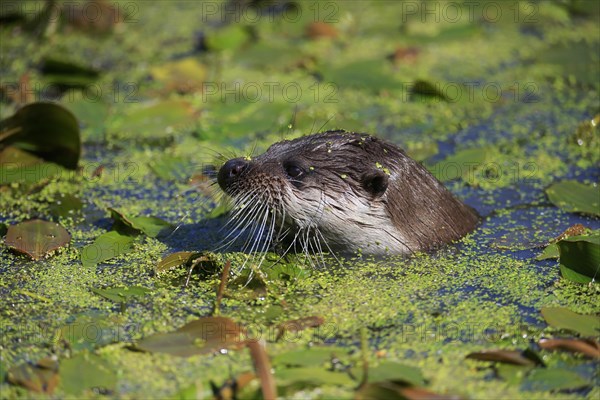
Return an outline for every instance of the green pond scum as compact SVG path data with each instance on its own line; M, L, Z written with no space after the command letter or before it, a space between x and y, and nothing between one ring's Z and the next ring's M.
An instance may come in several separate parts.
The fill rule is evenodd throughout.
M186 1L2 1L0 8L0 342L0 398L175 398L355 398L572 399L600 397L599 369L600 167L600 2L584 0L367 1L259 0ZM230 206L213 181L212 172L232 157L255 157L276 141L334 128L372 133L402 146L457 195L482 215L481 226L462 240L432 253L376 259L365 256L243 254L237 242L227 248L226 214Z

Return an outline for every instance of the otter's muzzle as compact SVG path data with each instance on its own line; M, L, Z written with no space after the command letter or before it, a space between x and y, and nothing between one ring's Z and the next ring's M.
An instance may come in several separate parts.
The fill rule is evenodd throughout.
M219 185L224 192L229 193L229 190L235 182L249 166L249 162L242 158L236 158L228 161L221 167L218 173L217 180Z

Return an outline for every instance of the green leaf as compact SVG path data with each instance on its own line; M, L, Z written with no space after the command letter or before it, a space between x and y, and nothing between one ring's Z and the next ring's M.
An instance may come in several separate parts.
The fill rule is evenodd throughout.
M559 249L556 243L552 243L547 246L544 249L541 254L539 254L536 258L536 260L542 260L547 259L558 258L559 256Z
M105 126L109 111L109 106L104 100L93 97L90 93L90 98L85 97L80 91L73 94L65 95L61 101L61 104L71 111L79 121L82 131L82 137L85 142L100 142L105 140Z
M162 155L149 161L148 165L153 172L161 179L171 181L183 181L190 178L194 170L192 163L189 160L182 157L178 157L169 155Z
M157 237L161 232L169 230L172 226L171 224L157 217L147 217L143 216L133 217L127 216L112 208L107 208L111 213L111 215L117 224L117 229L119 224L122 224L129 228L143 233L150 237Z
M67 245L70 241L71 237L64 227L56 223L40 220L33 220L9 226L7 232L5 241L6 245L18 252L26 254L35 260L38 260L47 256L58 249Z
M236 24L230 24L224 28L211 32L206 36L206 43L209 49L218 51L227 50L234 50L242 46L249 38L248 31L242 25Z
M173 253L167 256L160 261L155 268L155 272L157 275L159 274L176 268L187 264L191 259L201 255L201 253L195 252L187 252L179 252Z
M150 289L138 286L130 286L128 287L121 287L105 289L99 289L93 288L92 291L97 294L109 300L116 302L124 302L133 297L140 297L145 295L153 291Z
M600 216L600 189L597 184L592 185L588 185L575 181L563 181L554 184L546 189L546 193L550 201L556 206L568 212L579 212L589 214L596 216Z
M77 197L71 194L67 193L61 193L56 195L49 205L49 211L51 215L64 218L72 216L78 212L80 212L83 207L83 202Z
M94 83L99 78L100 72L87 66L81 65L70 61L66 61L52 58L45 58L42 62L41 72L44 78L47 83L68 88L84 88Z
M299 367L322 366L328 362L330 362L333 356L347 353L346 349L331 347L314 347L307 349L296 350L277 355L272 360L274 366Z
M139 350L155 353L166 353L177 356L186 357L201 354L217 352L223 349L239 349L246 346L245 340L246 336L244 328L230 319L225 317L204 317L190 322L173 332L156 334L143 339L136 344L135 348Z
M600 332L600 317L593 315L584 315L578 314L568 309L560 307L545 307L541 309L542 315L548 324L549 325L555 328L568 330L576 332L583 336L597 337Z
M425 384L425 380L419 368L414 367L390 361L385 361L375 367L369 369L368 376L368 381L372 383L374 382L387 381L400 381L413 386L421 386Z
M131 251L133 247L132 245L135 238L128 235L124 235L115 231L111 231L101 235L91 244L81 249L80 256L82 263L84 267L93 267L100 263L115 257L121 254L127 253Z
M14 132L3 139L2 143L11 145L33 153L48 161L58 164L69 169L76 169L81 151L81 145L78 121L72 113L58 104L39 102L29 104L20 109L12 116L0 122L0 133Z
M127 137L152 139L163 138L168 135L172 135L175 129L181 129L195 123L194 110L189 102L180 100L169 100L154 104L146 105L141 107L137 107L127 112L118 127L121 132L120 135Z
M3 163L0 167L0 185L4 185L13 183L32 184L60 176L68 171L61 166L54 163L43 162L31 165L7 164Z
M589 283L600 277L600 231L595 231L594 235L573 236L559 241L557 244L560 254L560 266L563 277L578 283Z
M76 352L87 349L91 351L95 349L117 341L119 338L123 338L126 334L122 331L122 327L118 318L106 316L97 312L85 312L72 317L70 321L59 329L60 338L68 342L71 349Z
M104 360L98 356L86 352L69 359L64 359L60 361L60 388L65 392L71 395L78 395L87 390L94 389L106 391L112 391L116 388L117 382L117 376L115 372L111 370L110 365Z
M566 390L571 390L591 386L593 382L588 382L576 373L564 368L537 368L532 370L524 380L521 389L528 391L543 391Z

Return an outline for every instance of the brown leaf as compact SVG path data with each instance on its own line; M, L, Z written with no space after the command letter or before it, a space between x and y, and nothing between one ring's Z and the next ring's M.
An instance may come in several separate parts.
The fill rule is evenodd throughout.
M173 332L167 333L161 333L150 336L138 342L135 348L144 351L166 353L178 356L187 357L199 354L212 353L227 349L240 349L246 346L246 331L241 325L226 317L205 317L192 321Z
M489 361L498 362L516 365L527 366L534 366L537 364L534 360L524 356L523 352L519 351L503 350L491 350L493 351L475 352L471 353L466 356L467 359L471 359L483 361Z
M398 47L388 58L395 64L410 63L414 63L419 55L419 49L415 47Z
M592 358L600 358L600 343L599 343L592 339L541 339L538 344L544 349L553 350L561 349L576 353L580 353Z
M45 359L38 361L38 365L24 364L19 365L12 368L8 371L7 378L10 383L24 387L32 391L49 394L53 393L59 381L59 376L57 372L57 362L50 363ZM49 366L52 368L47 368Z
M339 34L337 30L332 25L322 22L316 21L318 22L313 22L309 24L306 28L306 34L310 39L329 38L336 38Z
M50 254L56 250L68 244L71 238L69 233L60 225L56 223L36 219L9 226L5 239L5 243L15 251L26 254L35 260L38 260Z

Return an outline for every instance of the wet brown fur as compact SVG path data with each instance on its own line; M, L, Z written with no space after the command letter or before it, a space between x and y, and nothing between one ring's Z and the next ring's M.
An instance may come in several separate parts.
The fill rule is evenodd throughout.
M329 131L292 140L285 140L274 144L263 154L251 160L240 161L240 174L232 177L224 177L228 167L221 168L219 183L225 192L238 199L246 196L244 201L256 201L256 207L263 205L270 210L278 222L273 226L285 233L277 238L273 235L272 240L292 241L302 235L318 234L332 250L346 252L360 251L376 254L425 251L456 240L473 230L479 221L478 214L455 197L419 163L410 158L396 145L369 135L342 131ZM291 178L286 172L290 164L304 171L300 179Z

